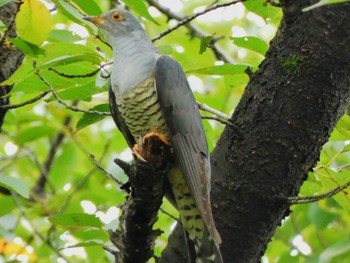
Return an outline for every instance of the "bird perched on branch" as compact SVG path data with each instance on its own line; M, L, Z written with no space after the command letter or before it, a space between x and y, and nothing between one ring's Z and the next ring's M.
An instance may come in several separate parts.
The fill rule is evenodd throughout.
M212 214L210 200L210 163L207 143L198 108L184 73L178 62L171 57L162 55L148 38L140 22L128 11L115 9L96 17L85 17L85 19L95 24L102 32L109 42L114 52L114 63L110 80L109 97L110 107L113 118L133 151L139 158L144 159L137 142L155 137L171 147L172 151L173 164L167 176L177 208L179 211L183 227L187 233L189 240L193 243L195 259L191 260L197 263L223 263L219 248L221 241L220 236L216 229Z

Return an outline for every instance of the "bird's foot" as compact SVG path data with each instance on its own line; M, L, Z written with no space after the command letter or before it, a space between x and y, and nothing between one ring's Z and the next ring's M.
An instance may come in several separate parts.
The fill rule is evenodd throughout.
M142 150L139 145L140 144L135 144L133 148L132 149L133 154L137 157L136 158L144 162L147 162L142 156L141 154Z
M155 136L158 140L159 141L163 142L164 144L169 146L171 145L169 141L164 134L159 133L155 132L151 132L147 134L142 138L142 143L145 144L147 143L145 142L149 140L156 139L154 138Z
M171 154L171 145L169 141L164 134L159 133L155 132L151 132L140 138L140 139L138 144L135 144L132 150L136 158L144 162L148 163L154 167L158 168L163 167L170 160Z

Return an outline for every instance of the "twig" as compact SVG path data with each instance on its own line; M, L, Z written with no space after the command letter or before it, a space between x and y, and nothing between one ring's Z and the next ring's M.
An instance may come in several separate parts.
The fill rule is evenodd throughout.
M230 117L227 115L215 109L210 107L207 105L206 104L197 102L197 104L200 110L202 110L213 114L214 115L215 115L220 118L225 120L229 120Z
M154 42L158 40L168 34L180 27L184 25L196 36L200 38L204 38L209 35L199 28L189 22L199 16L218 8L231 5L236 3L245 1L246 0L238 1L232 1L224 4L212 6L203 11L193 15L187 18L173 12L168 8L161 5L156 1L152 0L147 0L148 3L156 8L163 13L168 16L168 18L174 19L180 21L176 26L167 30L163 32L158 36L153 38L152 41ZM223 61L226 63L234 63L233 59L227 55L225 53L216 43L222 37L218 37L213 39L211 48L218 59Z
M77 193L78 190L82 188L82 187L94 172L99 168L96 166L91 169L86 176L83 177L77 184L74 189L68 195L64 203L61 208L56 214L60 214L64 212L67 207L72 199L75 193ZM104 150L101 155L101 156L97 162L101 163L106 154L109 148L110 142L106 143Z
M95 39L98 39L99 40L104 44L112 49L112 46L107 42L100 37L100 35L95 35Z
M152 39L152 41L156 41L180 27L188 23L198 17L209 12L217 9L223 7L225 7L242 2L244 1L242 0L237 0L221 4L217 4L213 6L209 7L202 11L194 14L186 18L181 20L178 24L173 27L168 29L168 30L163 31L160 35ZM156 3L153 1L148 0L149 4L151 2L153 6Z
M92 154L90 154L90 158L98 169L100 170L106 175L114 181L120 185L123 185L123 182L122 182L116 178L104 168L102 166L95 158L96 157Z
M350 186L350 181L349 181L343 185L336 188L330 191L323 194L312 196L294 197L289 197L288 200L289 200L291 204L303 204L315 202L326 198L329 197L331 197L337 194L345 189Z
M48 86L50 90L53 94L57 101L68 109L73 111L76 112L82 112L88 114L95 114L103 116L111 116L111 113L109 112L103 112L95 110L83 110L79 108L72 106L71 106L66 103L61 99L53 88L51 84L41 75L39 71L36 71L35 74Z
M72 139L78 147L93 163L93 164L107 176L120 185L123 185L123 182L122 182L117 179L110 173L104 168L102 166L96 159L94 155L91 153L81 144L73 133L70 134Z
M18 198L16 193L12 192L12 196L15 203L23 218L25 219L32 229L34 234L44 243L48 245L48 247L50 247L52 251L67 262L69 262L69 260L54 247L49 240L45 239L45 238L34 226L31 221L32 220L29 220L24 209L24 208L20 202L19 198Z
M236 127L234 124L227 120L220 118L216 116L201 116L202 119L214 120L223 124L229 126L233 128L237 128Z
M176 221L180 224L182 224L180 220L171 214L166 211L162 208L158 209L164 214L167 215Z
M54 68L49 68L48 70L52 71L57 74L63 77L68 78L86 78L91 77L95 75L102 69L104 69L104 67L108 66L112 64L113 64L113 62L109 62L109 63L104 64L99 67L95 70L91 72L85 74L79 75L71 75L60 72Z
M53 163L56 154L59 148L62 143L65 136L65 133L61 130L57 135L52 144L44 164L43 165L41 171L41 173L37 182L32 191L36 196L40 196L44 194L45 185L49 180L49 172ZM68 116L64 119L63 126L64 127L68 126L71 121L71 118L72 117Z
M17 104L9 105L11 104L5 105L0 105L0 109L4 109L8 110L9 109L13 109L25 106L33 103L37 101L46 96L49 92L50 91L46 91L31 99L27 101Z

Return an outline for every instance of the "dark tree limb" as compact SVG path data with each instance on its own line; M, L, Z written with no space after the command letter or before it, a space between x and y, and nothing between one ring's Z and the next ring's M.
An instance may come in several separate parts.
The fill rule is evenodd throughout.
M3 35L0 35L0 83L8 79L17 69L21 65L24 55L20 50L6 42L6 37L16 37L16 32L15 28L14 21L16 15L19 10L19 5L13 2L10 2L0 8L0 19L4 22L7 27L7 29ZM9 98L4 96L8 94L11 90L13 86L0 86L0 105L9 105ZM3 122L7 109L0 109L0 131L2 126Z
M315 165L322 147L327 140L336 123L345 111L350 95L350 55L349 51L350 41L350 2L323 6L307 12L300 11L305 7L317 1L300 0L302 1L286 0L281 2L284 14L280 27L258 72L252 76L243 96L232 117L233 121L243 136L238 136L235 130L226 127L211 156L212 164L212 204L217 226L223 240L221 250L225 262L258 262L263 254L281 220L290 213L288 197L296 196L302 183L307 177L307 172ZM183 258L176 253L181 245L181 229L169 241L169 246L163 255L171 262L183 262Z
M157 140L152 139L145 143L139 143L137 148L141 157L147 160L147 162L142 161L138 158L130 165L116 158L115 163L122 168L129 178L128 184L123 186L125 188L130 186L129 195L126 202L121 207L123 213L120 219L120 226L118 230L114 231L110 231L110 238L114 245L119 249L115 254L116 263L141 263L146 262L152 257L156 238L162 233L160 230L153 230L153 226L158 218L158 211L161 205L165 190L166 180L165 180L169 167L170 147ZM134 146L134 153L136 148Z

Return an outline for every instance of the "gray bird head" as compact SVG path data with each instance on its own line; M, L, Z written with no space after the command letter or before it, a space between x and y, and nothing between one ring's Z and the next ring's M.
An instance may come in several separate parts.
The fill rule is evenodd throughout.
M119 9L115 9L107 12L99 16L94 16L84 17L84 19L91 22L101 29L102 32L112 45L119 38L124 38L129 36L138 35L142 37L146 35L142 26L138 19L134 17L131 13L125 10Z

